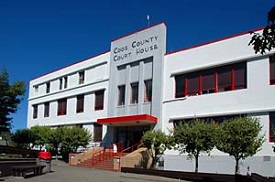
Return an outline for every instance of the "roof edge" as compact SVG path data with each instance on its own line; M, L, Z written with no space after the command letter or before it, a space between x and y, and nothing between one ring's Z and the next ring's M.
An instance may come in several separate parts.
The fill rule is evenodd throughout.
M215 40L203 43L191 46L177 50L169 52L168 52L164 55L169 55L184 51L191 49L197 48L200 47L214 43L225 40L241 36L247 34L249 34L251 32L259 31L264 29L264 27L259 27L261 28L257 28L253 30L246 31L239 33L228 36L222 38L216 39Z
M111 51L109 50L104 52L103 52L92 56L81 60L74 63L70 64L66 66L52 71L44 74L40 76L34 78L29 81L31 81L42 77L53 73L58 71L72 66L77 64L88 60L89 59L95 58L102 55L107 53Z

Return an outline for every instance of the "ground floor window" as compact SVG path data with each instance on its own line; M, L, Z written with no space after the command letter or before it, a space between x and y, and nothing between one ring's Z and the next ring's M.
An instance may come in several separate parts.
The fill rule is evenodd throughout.
M93 134L94 142L101 142L102 140L102 125L100 125L96 123L94 125L94 130Z
M195 119L199 119L203 120L207 122L211 122L216 125L225 121L228 120L232 119L236 117L244 117L247 115L243 114L236 114L238 115L233 115L221 116L205 117L200 117L192 118L182 119L174 120L173 122L174 128L181 124L191 122Z

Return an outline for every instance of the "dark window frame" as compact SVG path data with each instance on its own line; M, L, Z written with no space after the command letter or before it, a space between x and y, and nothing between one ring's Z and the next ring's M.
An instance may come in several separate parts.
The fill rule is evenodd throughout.
M136 104L138 103L139 95L139 82L134 82L132 83L131 84L131 98L130 103L132 104Z
M36 104L37 105L33 105L33 119L37 119L38 117L38 105Z
M95 94L95 105L94 110L103 110L104 108L104 96L105 90L98 90L100 91L96 91Z
M61 77L59 80L59 90L62 90L63 88L63 79Z
M76 112L77 113L83 113L84 111L84 94L80 94L82 95L78 95L77 97Z
M206 94L221 92L237 90L242 89L247 89L247 62L242 62L225 66L218 67L211 69L202 70L183 74L176 75L174 76L175 82L175 98L179 98L187 96L203 95ZM197 85L192 87L196 89L189 89L187 84L190 84L190 75L197 75L192 77L194 77ZM212 75L210 79L206 75ZM207 79L207 83L203 82Z
M79 77L79 84L84 84L85 78L85 71L80 71L79 73L78 71Z
M50 82L47 82L46 85L46 93L50 93Z
M273 54L273 55L269 57L269 63L270 77L270 85L274 85L275 83L275 54Z
M94 142L101 142L102 140L102 125L95 123L94 124L94 129L92 130L94 130L93 134L93 138Z
M45 103L44 104L44 117L49 117L50 108L50 104L51 103L47 102Z
M175 75L175 98L178 98L186 96L185 87L186 89L185 84L186 86L185 82L186 78L185 80L185 75Z
M119 85L118 88L118 106L126 105L125 104L125 96L126 86L124 85Z
M144 102L151 102L152 100L152 79L148 79L150 80L145 80L144 83Z
M67 113L67 98L62 98L64 99L59 99L58 102L57 115L59 116L68 114Z
M68 77L66 75L64 78L64 88L65 90L68 86Z
M275 112L270 112L269 115L269 131L270 129L269 136L269 142L275 142Z

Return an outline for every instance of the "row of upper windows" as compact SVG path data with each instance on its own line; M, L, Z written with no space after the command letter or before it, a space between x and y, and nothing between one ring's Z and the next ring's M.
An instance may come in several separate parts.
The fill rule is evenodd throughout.
M243 89L247 88L247 65L245 61L241 63L233 64L214 68L210 69L193 72L177 75L175 75L175 98L178 98L188 96L207 94L221 92L234 90ZM270 85L275 84L275 56L273 55L269 57L270 73Z
M241 114L239 115L232 115L224 116L208 117L204 117L198 118L196 119L201 119L207 122L214 122L214 124L218 124L227 120L233 119L233 118L242 116L243 117L247 115L245 114ZM269 142L275 142L275 112L270 112L269 115ZM174 128L183 123L188 122L192 122L193 119L183 119L179 120L174 120L173 122Z
M94 110L103 110L104 108L104 90L100 90L95 92L95 101ZM60 99L57 101L58 105L57 110L57 114L58 116L67 114L67 98L62 98L64 99ZM83 94L76 96L77 100L76 105L76 113L83 113L84 111L84 102L85 95ZM45 104L44 102L44 117L49 117L50 115L50 102L46 102ZM36 104L37 105L33 105L33 119L39 118L38 117L38 105Z
M188 96L207 94L228 91L232 90L243 89L247 87L246 74L246 62L242 63L235 64L204 70L178 75L175 76L176 89L175 97L178 98Z
M130 84L131 91L130 104L133 104L138 103L139 93L139 82L135 82ZM145 80L144 83L144 102L151 102L152 98L152 81L151 79L149 80ZM125 91L126 87L125 85L121 85L119 86L118 87L118 106L125 105Z
M59 78L59 90L67 89L68 87L68 76L64 76L64 77ZM82 71L78 72L78 84L81 85L79 84L84 84L85 78L85 71ZM45 83L46 87L45 93L50 93L51 91L51 81ZM34 92L37 93L39 92L39 85L35 85L34 88Z

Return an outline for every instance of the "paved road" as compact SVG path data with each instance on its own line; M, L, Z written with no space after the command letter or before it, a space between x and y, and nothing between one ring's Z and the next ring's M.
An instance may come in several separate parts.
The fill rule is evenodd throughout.
M68 164L52 162L52 172L44 174L39 176L31 177L25 179L16 177L8 177L3 180L6 182L61 182L144 182L148 181L148 182L152 181L159 182L159 181L164 182L186 182L182 180L161 177L155 176L142 175L126 173L113 172L101 170L92 169L77 167L68 166Z

